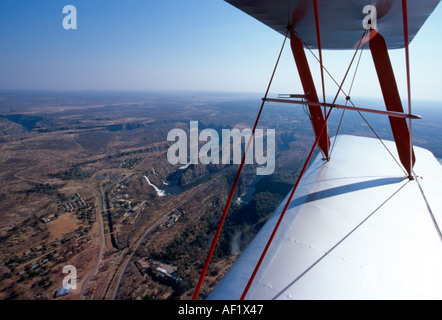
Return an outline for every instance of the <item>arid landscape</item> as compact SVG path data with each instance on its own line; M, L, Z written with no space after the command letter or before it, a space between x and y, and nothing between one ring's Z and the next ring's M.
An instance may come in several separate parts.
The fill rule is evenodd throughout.
M197 281L238 167L234 165L173 165L168 162L167 152L172 143L167 141L168 131L177 128L188 130L190 121L199 121L200 129L209 128L217 130L252 127L260 104L259 97L210 93L153 93L95 92L58 93L44 92L1 92L0 97L0 247L0 299L36 300L41 299L95 300L190 299ZM256 165L247 165L243 173L230 211L200 296L204 298L223 276L241 251L291 189L313 141L310 123L302 107L268 104L262 117L259 128L276 129L276 170L272 176L256 176ZM435 106L416 111L425 118L415 126L415 142L442 158L441 113ZM370 131L358 115L347 113L340 132L370 136ZM63 273L64 266L74 266L77 272L76 285L68 294L56 295L67 274ZM384 139L390 137L386 119L370 118ZM341 117L340 113L330 121L330 135L334 136Z

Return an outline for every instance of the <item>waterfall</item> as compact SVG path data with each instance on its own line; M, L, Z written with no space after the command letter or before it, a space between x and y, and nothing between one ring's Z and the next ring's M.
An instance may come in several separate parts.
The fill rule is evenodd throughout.
M152 186L155 190L156 191L158 196L162 197L166 196L166 192L165 191L158 188L153 184L152 184L147 176L144 176L144 177L150 186Z

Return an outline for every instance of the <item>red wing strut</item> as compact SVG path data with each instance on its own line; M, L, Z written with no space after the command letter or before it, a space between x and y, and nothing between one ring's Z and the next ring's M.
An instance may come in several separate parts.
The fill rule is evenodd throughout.
M370 48L382 91L387 110L394 112L404 113L399 93L390 59L389 58L387 47L384 37L375 31L371 32L375 34L370 41ZM394 138L397 148L400 160L411 178L412 172L410 171L415 162L415 156L410 157L410 135L407 124L406 119L402 119L389 117L390 122ZM413 162L410 166L410 161L411 157Z
M290 35L291 37L291 46L293 54L297 67L303 88L308 101L318 103L319 101L317 93L313 79L305 53L303 43L292 31ZM319 137L321 130L324 126L325 120L320 106L313 106L309 105L309 109L312 123L316 138ZM319 147L327 159L329 157L330 141L327 129L325 129L320 138L319 143Z

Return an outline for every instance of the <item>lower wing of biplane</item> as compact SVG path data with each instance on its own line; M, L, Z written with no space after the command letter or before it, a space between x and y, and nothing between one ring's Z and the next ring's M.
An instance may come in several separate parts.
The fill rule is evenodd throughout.
M442 239L439 228L442 224L442 167L430 152L420 148L415 148L417 160L415 168L416 180L409 180L378 139L349 136L338 136L333 152L332 162L325 162L320 154L309 168L292 201L275 238L246 296L247 299L261 300L278 299L442 299ZM286 199L210 295L208 299L240 299L259 260L264 247L271 235L283 210ZM386 142L387 148L394 148L394 143Z

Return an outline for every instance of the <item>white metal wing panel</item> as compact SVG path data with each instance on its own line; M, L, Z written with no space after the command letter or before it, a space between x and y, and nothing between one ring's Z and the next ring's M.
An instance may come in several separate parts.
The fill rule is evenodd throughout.
M410 181L378 140L351 136L339 136L330 162L326 163L319 156L311 165L294 198L273 243L247 296L250 299L442 299L442 240L437 228L442 206L440 198L437 194L442 188L442 168L431 153L416 147L417 164L415 170L419 177L417 181ZM211 294L208 299L239 299L279 217L285 202L274 214ZM385 142L393 153L395 143ZM421 187L426 197L422 196Z

